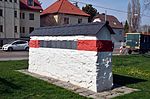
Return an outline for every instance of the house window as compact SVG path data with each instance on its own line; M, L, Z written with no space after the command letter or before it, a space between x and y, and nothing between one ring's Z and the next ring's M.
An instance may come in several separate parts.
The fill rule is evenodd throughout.
M78 23L82 23L82 19L80 17L78 20Z
M22 17L22 13L20 13L20 20Z
M0 25L0 32L3 32L3 25Z
M7 2L7 0L4 1Z
M20 27L20 33L22 33L22 27Z
M25 19L25 13L20 13L20 17L21 19Z
M14 0L15 3L17 3L17 0Z
M11 2L12 2L12 0L8 0Z
M28 6L33 6L33 2L34 4L33 0L28 0Z
M14 32L17 33L17 26L14 27Z
M64 18L64 24L69 24L69 18Z
M30 27L29 29L29 33L32 33L30 32L34 31L34 27Z
M29 15L29 20L34 20L34 15L35 14L31 13Z
M17 18L17 11L14 11L14 17Z
M4 10L0 9L0 16L3 16L3 11Z
M22 27L22 33L25 33L25 27Z
M22 19L25 19L25 13L22 13Z
M25 27L20 27L20 33L25 33Z

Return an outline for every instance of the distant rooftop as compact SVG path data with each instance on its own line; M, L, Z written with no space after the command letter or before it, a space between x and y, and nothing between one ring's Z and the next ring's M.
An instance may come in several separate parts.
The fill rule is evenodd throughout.
M123 26L121 22L119 22L119 20L114 16L110 15L106 15L106 19L109 23L109 24L112 28L116 28L123 29ZM105 14L98 14L98 15L94 17L94 19L99 18L101 22L105 22Z
M67 0L57 0L57 1L44 10L41 14L41 15L52 14L56 14L60 13L61 14L65 14L76 15L85 16L89 17L90 15L85 13L85 12L81 10L77 7L71 3Z
M20 0L20 9L29 10L35 11L39 11L42 10L41 4L40 4L38 0L33 0L33 6L29 6L28 4L28 0Z

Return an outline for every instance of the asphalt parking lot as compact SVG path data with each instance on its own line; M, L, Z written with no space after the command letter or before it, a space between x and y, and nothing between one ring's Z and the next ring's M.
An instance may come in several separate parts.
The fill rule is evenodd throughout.
M29 55L29 52L25 51L14 51L8 52L0 50L0 61L11 60L23 60L28 59Z

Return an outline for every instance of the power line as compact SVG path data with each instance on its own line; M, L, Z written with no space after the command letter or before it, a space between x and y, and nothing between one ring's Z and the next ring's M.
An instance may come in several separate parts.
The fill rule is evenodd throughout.
M127 13L125 14L129 13L126 11L116 9L102 6L94 5L92 3L92 6L96 6L95 7L104 9L113 11L123 13ZM86 4L84 5L88 4L83 2L71 0L69 1L76 2L77 2L81 4ZM146 15L145 15L142 13L139 14L142 15L142 16L150 18L150 16Z

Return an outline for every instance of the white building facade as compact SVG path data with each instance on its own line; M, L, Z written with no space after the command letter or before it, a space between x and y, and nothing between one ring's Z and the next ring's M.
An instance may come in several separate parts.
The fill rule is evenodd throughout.
M20 4L19 0L0 0L0 43L3 43L2 39L3 40L4 39L19 38L20 36L20 18L19 16L20 12L20 8L19 4Z
M20 37L23 38L29 38L29 34L36 28L40 27L40 13L42 10L40 3L39 4L38 0L21 0L20 3Z
M34 30L34 28L40 27L40 12L42 9L38 1L36 0L0 0L0 46L1 46L6 43L7 43L16 39L24 38L25 37L29 37L28 34ZM33 4L34 5L29 5L27 4L31 1ZM30 19L31 16L31 21Z

